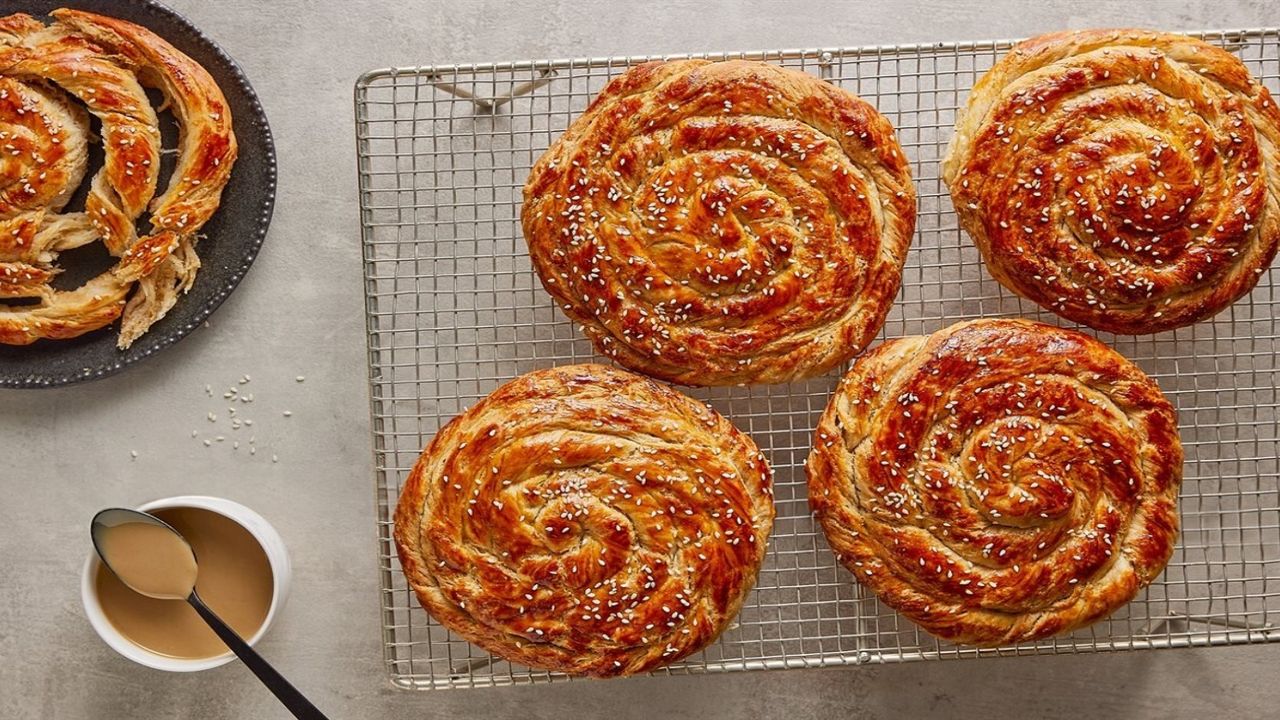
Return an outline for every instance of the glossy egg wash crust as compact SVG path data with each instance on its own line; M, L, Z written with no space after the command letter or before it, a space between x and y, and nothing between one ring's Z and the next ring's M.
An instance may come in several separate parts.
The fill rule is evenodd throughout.
M0 343L23 345L42 339L67 339L101 328L122 317L118 346L127 348L167 312L194 281L200 262L195 250L199 230L216 210L238 152L225 97L204 69L158 36L135 24L85 12L55 9L51 26L22 13L0 17ZM99 241L117 261L114 267L73 290L54 289L59 253ZM158 88L181 129L176 166L166 188L157 195L162 142L157 115L145 93L145 88ZM83 211L63 212L88 170L91 114L98 120L105 164L91 180Z
M628 372L597 365L577 365L532 372L509 382L445 426L429 444L407 480L396 511L394 535L404 573L424 608L446 627L497 656L532 667L578 675L611 676L644 672L683 658L711 643L736 616L759 571L774 517L770 468L753 442L718 413L664 385Z
M691 385L774 383L821 374L858 353L876 335L898 290L903 262L915 227L916 202L908 164L889 122L865 101L809 74L760 62L683 60L639 65L614 78L535 165L524 189L523 228L534 264L544 286L570 318L581 324L599 351L627 367L669 381Z
M1251 290L1275 257L1280 236L1280 113L1272 96L1233 54L1188 36L1133 30L1097 30L1048 34L1020 43L977 83L959 120L942 170L962 225L978 246L992 275L1009 289L1066 318L1102 330L1126 334L1153 333L1191 324L1215 315Z
M1021 320L981 320L958 324L927 336L887 341L860 358L839 385L819 423L807 467L810 503L838 559L882 600L936 636L957 643L992 646L1042 639L1093 623L1120 608L1160 574L1172 554L1179 527L1177 504L1183 457L1174 410L1151 379L1118 353L1082 333Z

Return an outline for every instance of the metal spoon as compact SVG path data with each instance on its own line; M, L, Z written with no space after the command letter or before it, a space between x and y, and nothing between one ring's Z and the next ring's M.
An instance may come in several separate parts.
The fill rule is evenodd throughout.
M145 592L130 584L127 579L117 575L128 587L142 594L161 599L186 600L219 637L278 699L300 720L329 720L324 715L207 606L198 595L193 583L186 594L159 595L154 592ZM195 560L195 555L189 544L173 527L151 514L120 508L101 510L91 521L91 535L95 550L106 567L116 574L106 551L104 553L103 535L106 530L123 524L140 523L161 527L173 533Z

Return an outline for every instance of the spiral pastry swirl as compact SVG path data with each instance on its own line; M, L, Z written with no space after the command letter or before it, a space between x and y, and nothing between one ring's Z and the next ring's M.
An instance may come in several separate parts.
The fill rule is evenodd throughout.
M118 344L125 349L171 309L179 294L190 288L200 263L194 248L199 230L217 208L237 154L229 108L220 90L204 69L150 31L130 23L90 13L62 9L53 11L54 24L48 26L24 13L0 17L0 300L26 299L25 303L0 304L0 343L23 345L42 339L68 339L105 326L123 316ZM56 290L50 282L59 272L58 253L98 241L119 261L114 267L73 290ZM177 164L165 190L157 196L162 141L157 118L143 87L158 88L181 126ZM98 119L105 163L91 180L83 211L63 212L87 171L90 114Z
M534 167L524 189L523 226L532 259L546 289L603 353L631 369L689 386L772 383L820 374L859 352L879 330L898 289L904 257L914 229L916 204L908 165L889 122L860 98L805 73L759 62L685 60L642 64L613 79Z
M840 561L885 602L933 634L953 642L989 646L1035 640L1076 629L1103 618L1133 598L1162 571L1172 553L1178 532L1177 496L1181 480L1182 454L1174 410L1152 380L1114 350L1079 332L1021 320L984 320L957 324L928 336L891 340L861 357L842 381L820 421L807 467L811 505Z
M664 385L630 373L598 365L576 365L529 373L509 382L445 426L429 444L404 486L395 516L395 537L404 574L425 609L446 627L496 655L530 666L583 675L610 676L644 672L679 659L711 643L737 614L760 569L774 515L770 468L752 441L714 411Z
M1216 314L1250 291L1275 257L1280 236L1280 111L1267 91L1231 53L1186 36L1133 30L1094 31L1046 34L1019 44L977 83L962 114L942 169L961 222L980 250L992 275L1007 288L1066 318L1103 330L1126 334L1153 333L1191 324Z

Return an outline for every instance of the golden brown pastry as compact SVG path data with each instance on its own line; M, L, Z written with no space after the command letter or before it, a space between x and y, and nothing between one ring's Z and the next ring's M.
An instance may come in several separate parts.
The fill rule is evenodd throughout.
M0 305L0 343L25 345L42 338L66 339L106 326L123 314L118 346L125 349L173 306L179 292L189 291L200 263L195 251L197 233L217 208L238 152L230 112L222 93L204 69L153 33L132 23L85 12L60 9L49 26L21 13L0 18L0 298L34 300L23 304ZM72 291L57 290L49 283L58 272L58 253L99 240L119 262L111 269ZM165 190L156 197L161 147L157 116L142 88L158 88L181 128L176 166ZM90 113L100 121L105 164L92 179L83 212L61 212L86 173ZM150 228L140 234L138 222L146 210Z
M577 365L532 372L509 382L444 427L429 444L404 486L395 515L395 538L405 576L425 609L447 628L496 655L524 665L582 675L611 676L643 672L680 659L711 643L737 614L759 571L774 516L770 468L752 441L713 410L655 381L600 365Z
M1177 504L1183 457L1173 408L1150 378L1112 349L1081 333L1023 320L981 320L957 324L926 337L909 337L884 343L860 358L839 385L819 423L808 465L810 503L838 559L882 600L930 632L951 642L989 646L1041 639L1085 626L1112 613L1158 576L1171 556L1179 527Z
M1280 236L1280 112L1270 94L1233 54L1190 37L1137 30L1097 30L1043 35L1019 44L977 83L962 114L942 169L962 225L978 246L992 275L1007 288L1066 318L1117 334L1153 333L1191 324L1213 316L1250 291L1275 257Z
M859 97L805 73L759 62L684 60L642 64L613 79L534 167L524 189L523 226L533 262L545 288L602 352L630 369L689 386L774 383L820 374L855 355L876 335L899 288L901 269L915 224L915 196L907 162L888 121Z

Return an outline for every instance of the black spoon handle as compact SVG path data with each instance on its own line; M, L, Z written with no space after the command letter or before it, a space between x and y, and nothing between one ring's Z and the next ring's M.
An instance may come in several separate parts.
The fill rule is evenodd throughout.
M277 698L300 720L327 720L329 719L242 639L238 634L221 620L194 592L186 599L197 612L223 641Z

